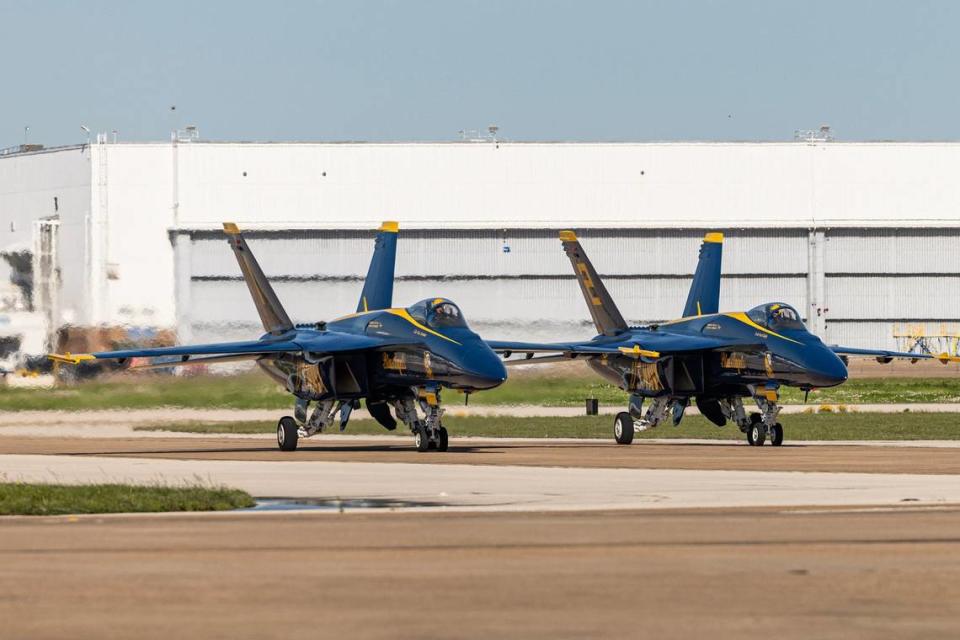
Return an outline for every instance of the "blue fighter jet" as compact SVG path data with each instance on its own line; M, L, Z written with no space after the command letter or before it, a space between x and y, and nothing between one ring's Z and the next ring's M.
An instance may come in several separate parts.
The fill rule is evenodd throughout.
M398 418L412 430L418 451L448 450L448 433L442 424L441 388L452 388L466 393L498 387L506 378L506 370L499 357L469 328L458 305L443 297L429 298L406 308L392 308L393 289L398 226L396 222L384 222L376 235L374 252L356 312L328 322L293 324L236 225L226 222L223 226L266 332L259 339L251 341L116 351L87 354L50 354L53 361L75 364L92 360L117 360L127 364L132 358L159 358L163 360L128 368L165 368L173 366L251 360L295 397L294 415L280 418L276 436L280 450L295 451L299 439L325 431L339 418L340 431L344 430L351 414L363 398L371 415L388 430L395 430Z
M768 436L774 447L783 444L784 432L778 418L780 387L791 386L806 390L839 385L847 379L846 359L850 356L870 356L887 363L896 358L935 358L945 363L959 359L951 356L827 346L806 329L797 310L784 302L769 302L745 312L719 312L719 302L723 233L707 233L701 246L698 266L680 319L642 327L628 326L573 232L561 231L560 240L571 262L598 334L588 342L546 343L491 341L487 343L506 358L507 365L553 362L582 357L596 373L630 394L628 410L616 415L613 433L618 444L631 444L635 433L657 426L669 416L677 426L692 400L703 415L719 427L733 420L754 447L763 445ZM753 399L759 411L747 413L742 399ZM651 401L645 413L642 408L645 400ZM510 360L515 353L522 358Z

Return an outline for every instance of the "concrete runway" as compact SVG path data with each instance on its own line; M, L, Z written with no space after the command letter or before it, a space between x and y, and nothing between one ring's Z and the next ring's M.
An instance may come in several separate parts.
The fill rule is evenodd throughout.
M258 497L308 498L390 501L432 505L448 509L483 509L501 511L589 510L667 508L715 508L812 505L847 506L915 504L960 504L960 475L941 475L646 469L574 468L455 464L416 464L364 462L255 461L189 460L70 456L7 455L0 458L7 480L37 482L104 483L115 482L189 484L198 481L240 488Z
M624 448L605 441L453 439L450 453L416 453L407 438L335 438L306 441L300 451L285 454L264 438L154 437L23 438L0 428L0 472L8 479L71 481L131 480L145 482L201 479L243 487L256 495L399 501L419 507L372 510L24 518L0 518L0 638L228 637L233 638L475 638L688 637L743 638L956 637L960 630L960 453L956 447L807 445L753 448L737 443L643 443Z

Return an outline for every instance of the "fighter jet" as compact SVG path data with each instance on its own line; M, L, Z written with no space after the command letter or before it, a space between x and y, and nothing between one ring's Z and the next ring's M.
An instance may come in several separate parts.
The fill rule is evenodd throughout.
M344 431L351 414L364 399L369 413L386 429L395 430L398 418L412 431L418 451L448 450L448 432L442 424L441 389L448 388L468 393L497 387L508 377L500 358L469 328L458 305L444 297L434 297L405 308L392 307L398 223L385 221L376 233L375 248L356 312L331 321L294 325L234 222L222 225L266 331L258 340L175 347L138 349L82 354L50 354L53 361L75 364L92 360L115 360L126 363L135 358L161 358L165 360L128 368L164 368L173 366L251 360L295 397L294 415L281 417L276 430L279 449L293 452L299 440L327 430L339 416L339 430Z
M797 310L784 302L767 302L745 312L719 312L719 303L723 233L707 233L701 246L698 263L681 319L639 327L628 326L572 230L560 232L560 240L572 264L598 335L587 342L547 343L491 341L487 344L505 357L508 365L552 362L580 358L605 379L630 394L628 410L617 415L613 424L616 443L630 445L636 433L656 426L670 416L674 425L679 424L692 399L703 416L720 427L733 420L753 446L762 446L768 437L774 447L783 444L784 430L778 419L780 389L788 385L807 391L839 385L847 379L846 359L851 356L870 356L887 363L895 358L921 359L935 358L945 363L959 358L950 356L828 346L806 329ZM753 399L759 411L747 413L742 400ZM522 354L520 359L509 359L515 354ZM645 413L644 400L651 401Z

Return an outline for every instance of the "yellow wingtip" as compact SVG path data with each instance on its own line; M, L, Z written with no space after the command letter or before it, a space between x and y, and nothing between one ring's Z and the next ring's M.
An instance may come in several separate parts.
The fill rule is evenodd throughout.
M78 365L80 362L97 359L92 354L72 354L68 352L64 354L48 354L47 358L52 361L67 364Z
M723 243L724 239L724 234L721 232L708 232L704 238L704 242L717 243Z
M559 232L559 239L564 242L573 242L577 241L577 237L574 231L570 230L563 230Z
M236 224L232 222L222 222L224 232L229 235L236 235L240 234L240 230Z
M384 221L378 229L378 231L386 232L397 233L399 229L399 225L397 221Z

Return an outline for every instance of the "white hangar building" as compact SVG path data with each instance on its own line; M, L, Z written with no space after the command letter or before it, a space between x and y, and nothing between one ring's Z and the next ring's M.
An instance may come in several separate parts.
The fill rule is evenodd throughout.
M400 221L395 305L441 294L459 303L472 326L490 338L570 338L592 336L588 314L557 236L558 229L574 228L628 321L640 324L679 315L705 230L726 233L721 308L738 311L772 299L789 302L802 311L810 328L829 342L894 348L893 327L906 323L960 323L960 143L769 143L213 143L209 142L111 143L103 135L95 144L47 149L16 149L0 157L0 248L31 246L34 251L35 306L56 324L176 328L181 341L204 341L253 335L260 326L219 225L223 221L238 222L295 322L311 322L334 317L354 309L372 248L373 230L384 220ZM60 270L43 275L43 262Z

